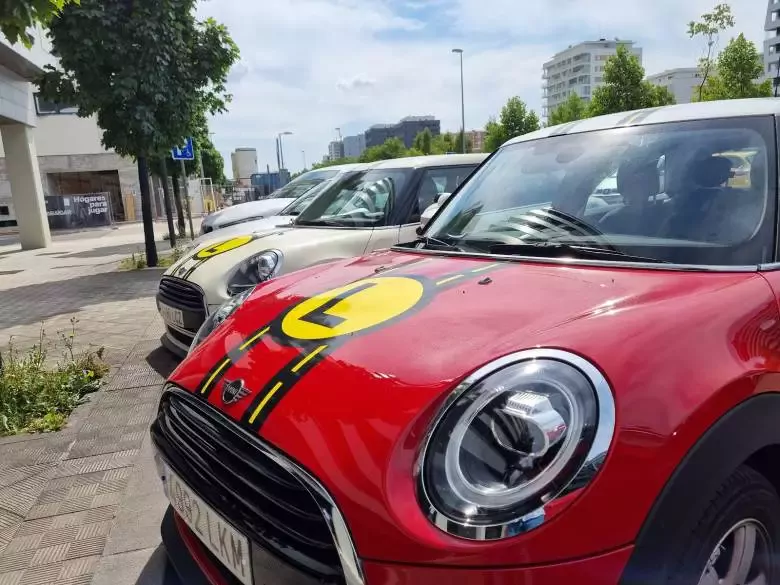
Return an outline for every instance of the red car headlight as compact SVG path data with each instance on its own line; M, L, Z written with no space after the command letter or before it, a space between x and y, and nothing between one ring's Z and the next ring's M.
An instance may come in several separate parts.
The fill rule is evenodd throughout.
M466 538L483 540L505 538L537 526L543 517L545 504L563 493L574 482L580 488L583 484L582 471L586 473L585 483L591 479L603 460L614 433L614 402L607 381L594 366L580 357L563 351L538 349L518 353L500 359L476 372L457 387L434 423L424 450L420 471L421 499L432 522L449 533Z

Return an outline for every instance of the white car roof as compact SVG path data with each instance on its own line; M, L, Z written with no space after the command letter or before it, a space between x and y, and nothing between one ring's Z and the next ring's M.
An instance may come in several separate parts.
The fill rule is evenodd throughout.
M544 128L509 140L506 144L511 144L553 136L578 133L622 127L672 122L747 116L780 115L780 98L750 98L743 99L689 103L643 109L595 117Z
M390 169L413 168L419 168L462 165L469 164L479 164L489 155L486 153L476 153L474 154L458 154L432 155L389 159L376 162L368 165L372 169Z

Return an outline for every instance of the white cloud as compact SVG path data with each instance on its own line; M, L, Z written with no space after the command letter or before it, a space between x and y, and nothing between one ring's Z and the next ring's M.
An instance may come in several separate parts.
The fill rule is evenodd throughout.
M466 124L469 128L483 127L489 117L496 114L508 98L516 94L538 111L541 105L542 63L567 46L583 40L618 37L636 40L643 49L644 66L649 74L669 68L694 65L701 53L703 43L687 38L686 24L712 8L717 0L436 0L276 0L269 2L238 0L203 0L199 5L200 17L212 16L227 25L243 56L230 75L227 89L235 96L227 113L211 121L214 140L226 159L229 174L229 153L236 147L256 147L261 168L275 167L274 135L285 130L295 134L285 137L285 159L293 171L302 167L302 149L309 163L321 158L339 126L345 135L364 131L370 124L393 122L406 115L434 114L441 119L443 129L458 130L460 123L460 82L457 56L451 53L452 47L464 48ZM762 44L766 0L731 0L737 26L721 42L742 31L751 41ZM29 56L40 65L51 60L44 43L38 43Z

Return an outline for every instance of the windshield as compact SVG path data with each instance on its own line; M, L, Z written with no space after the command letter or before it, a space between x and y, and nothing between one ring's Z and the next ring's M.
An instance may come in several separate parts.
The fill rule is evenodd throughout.
M773 255L776 188L774 162L773 121L767 117L738 118L649 125L551 137L504 146L465 186L426 230L426 240L468 251L533 255L534 248L558 248L576 257L578 247L610 254L610 259L663 262L697 265L750 265L771 261Z
M316 178L312 179L297 179L291 182L270 194L266 199L291 198L296 198L302 195L321 183L325 179Z
M279 215L288 216L297 216L310 205L312 201L324 191L331 184L331 180L325 180L310 189L303 195L296 199L281 211Z
M395 201L404 188L413 172L413 169L377 169L348 174L334 182L301 213L296 221L296 225L310 225L340 227L367 227L384 225Z

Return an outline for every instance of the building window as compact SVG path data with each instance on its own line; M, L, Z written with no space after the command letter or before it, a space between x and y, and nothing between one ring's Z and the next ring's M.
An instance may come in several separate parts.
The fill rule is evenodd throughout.
M39 94L35 94L35 99L36 111L38 115L76 114L78 113L78 108L74 106L63 104L58 104L41 98Z
M10 216L10 210L8 205L0 205L0 216Z

